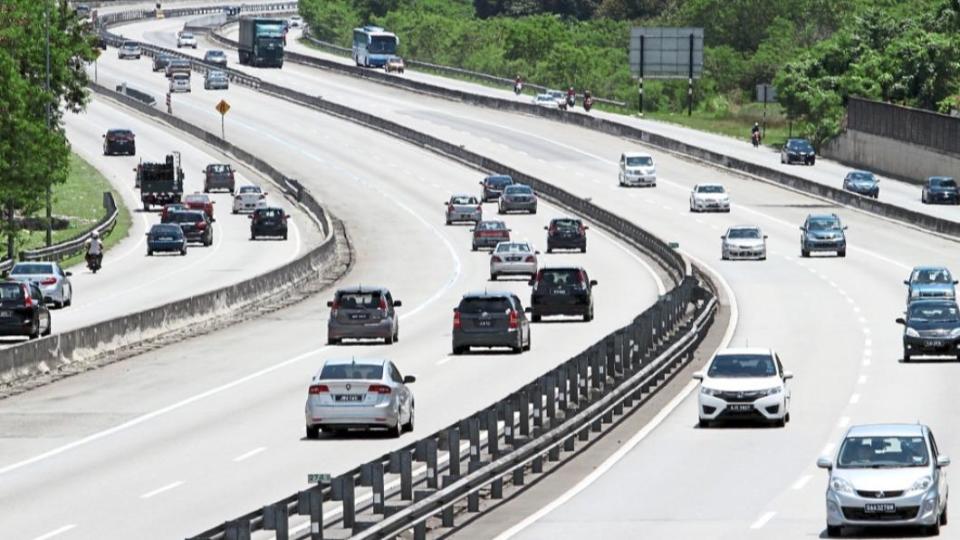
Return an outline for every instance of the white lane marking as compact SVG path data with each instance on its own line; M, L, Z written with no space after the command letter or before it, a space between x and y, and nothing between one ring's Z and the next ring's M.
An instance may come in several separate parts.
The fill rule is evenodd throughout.
M39 536L36 537L32 540L47 540L75 528L77 524L69 524Z
M813 476L808 474L803 476L802 476L796 481L794 483L791 487L791 489L796 490L801 490L809 481Z
M241 462L262 452L266 450L266 447L259 447L233 458L232 462Z
M505 531L496 536L494 540L507 540L533 524L580 493L611 469L662 423L698 386L698 381L690 381L667 405L638 432L607 459L571 488L535 512ZM717 278L729 299L730 320L717 351L726 348L732 340L739 320L739 309L733 290L725 278L714 269L686 252L681 252Z
M858 320L861 324L865 324L867 323L867 319L865 317L861 316L859 318L858 316Z
M866 383L867 381L867 375L860 375L858 379L858 384L862 385Z
M864 347L866 347L868 348L872 346L872 339L868 338L864 340Z
M140 499L148 499L153 497L159 494L169 491L178 487L185 483L182 481L176 481L156 489L140 495Z
M864 334L869 334L871 333L871 329L868 327L864 327L862 330Z
M835 282L831 280L827 282L831 287L836 288L838 288L838 284Z
M863 351L863 355L866 357L868 357L872 356L872 349L868 348L865 348Z
M851 395L850 400L849 399L850 404L855 404L859 402L860 398L860 394L855 393Z
M451 359L451 357L449 356L445 356L436 362L436 365L442 365L450 361Z
M837 427L842 428L844 428L848 426L850 422L850 417L846 416L844 416L839 419L837 423Z
M853 308L852 308L855 313L859 313L861 312L861 308L858 306L854 305Z
M776 511L771 511L764 514L757 519L754 523L750 525L750 529L759 529L763 527L776 515Z
M863 362L863 366L867 366L871 365L871 359L869 358L864 358Z

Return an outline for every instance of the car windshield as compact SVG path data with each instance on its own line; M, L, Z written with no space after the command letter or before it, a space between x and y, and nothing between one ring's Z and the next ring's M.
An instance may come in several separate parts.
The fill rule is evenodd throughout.
M10 273L14 275L43 274L53 274L53 268L51 264L27 263L17 263L12 269Z
M194 37L192 34L188 33L181 33L181 38L186 39L193 39Z
M922 467L927 466L929 457L924 438L920 436L885 436L883 437L847 437L841 447L837 464L838 468L883 468Z
M808 222L807 228L814 231L827 230L833 230L841 228L837 220L830 218L819 218L817 219L810 219Z
M487 185L491 187L502 188L507 185L512 184L512 178L508 177L490 177L486 179Z
M777 372L773 359L770 355L754 354L723 354L715 357L708 371L708 377L719 378L760 377L768 377L775 376Z
M455 196L451 198L451 204L458 205L471 205L478 204L477 198L470 196Z
M930 178L930 184L932 187L953 188L957 187L956 181L952 178Z
M724 193L724 189L723 186L717 185L702 185L697 187L697 193Z
M212 79L225 79L226 75L222 72L214 71L207 73L207 78Z
M23 289L20 283L10 282L2 282L0 285L0 300L21 300L23 297Z
M503 313L510 309L510 304L506 298L463 298L458 309L462 313L470 314L491 313Z
M167 225L159 224L153 226L150 231L152 236L168 236L181 237L182 232L179 226L173 225Z
M626 165L630 167L648 167L653 165L653 161L651 157L645 156L633 156L625 158Z
M371 309L375 309L379 307L381 297L379 292L342 292L339 293L337 302L340 308L349 309L361 309L366 308Z
M127 48L134 48L138 46L137 43L133 42L124 42L122 46L122 47Z
M539 101L543 102L547 102L554 101L553 97L549 95L541 94L542 95L538 95L536 99Z
M241 186L239 189L239 193L260 193L260 190L261 191L259 186L251 186L247 185L249 186Z
M497 253L520 252L529 253L531 250L529 245L524 243L501 243L497 245L496 250Z
M553 220L552 224L556 229L563 230L570 230L575 229L579 230L581 224L578 220L570 219L557 219Z
M942 284L950 284L953 280L948 270L944 268L936 268L932 269L915 270L910 280L915 283L926 284L933 284L937 283Z
M874 182L875 178L872 173L859 171L857 172L853 172L848 175L849 179L853 181L860 182Z
M355 364L328 364L322 368L319 378L323 380L340 380L349 379L372 380L378 380L382 379L383 373L383 365Z
M580 270L571 268L572 269L555 269L543 270L540 282L546 285L558 287L574 285L582 283L582 274Z
M808 141L802 140L790 140L787 144L788 149L792 150L803 151L812 151L812 147Z
M198 212L173 212L168 217L168 221L178 223L193 223L203 221L203 214Z
M225 53L221 51L210 51L206 53L208 57L224 57Z
M283 216L283 212L278 209L264 209L257 211L257 216L261 218L274 218Z
M502 230L506 229L505 223L500 221L487 221L483 222L480 222L476 228L478 230Z
M732 239L757 239L761 238L761 232L757 229L748 229L730 229L727 235L727 238Z
M908 309L908 317L911 322L955 322L960 321L958 317L958 309L955 303L946 303L912 303Z
M529 186L517 185L512 185L505 188L504 192L509 195L518 194L533 194L533 190Z

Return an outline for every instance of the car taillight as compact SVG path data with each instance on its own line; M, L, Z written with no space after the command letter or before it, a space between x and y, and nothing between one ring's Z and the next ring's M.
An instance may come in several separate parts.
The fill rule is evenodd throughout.
M309 388L309 394L314 395L324 393L329 393L329 386L320 384L322 385L311 385Z
M234 178L234 173L235 172L231 171L229 173L229 177L232 181Z
M264 194L259 194L259 199L261 200L265 199L266 195Z
M482 211L482 205L477 205L476 209L479 211Z
M536 258L534 256L530 255L525 258L525 262L536 262Z
M43 285L52 285L56 283L57 279L54 277L47 277L49 278L44 278L40 283Z
M199 229L205 229L206 225L207 224L203 221L200 221L196 223L196 227Z
M28 308L33 306L33 300L30 294L29 288L24 285L20 285L23 292L24 298L24 307Z
M461 329L462 327L461 315L459 311L454 311L453 326L454 329Z
M543 275L544 271L541 269L542 270L538 270L538 271L535 278L536 283L541 283L543 280Z
M382 296L379 301L379 306L378 306L380 310L385 311L387 310L387 305L385 300Z
M238 194L238 195L235 196L235 200L242 200L242 196Z
M551 224L548 231L548 234L552 236L553 235L556 233L556 229L557 230L555 225Z
M578 225L578 231L580 235L582 235L586 232L585 231L583 224L582 223Z
M451 202L451 204L448 204L447 212L453 212L454 210L454 206Z
M501 258L498 256L492 256L491 261L491 262L495 262L498 263L503 262Z
M511 309L508 314L508 324L509 328L514 329L518 328L519 324L519 320L518 315L516 311Z
M383 395L390 394L392 391L389 386L377 384L372 384L368 389L368 393L375 393Z

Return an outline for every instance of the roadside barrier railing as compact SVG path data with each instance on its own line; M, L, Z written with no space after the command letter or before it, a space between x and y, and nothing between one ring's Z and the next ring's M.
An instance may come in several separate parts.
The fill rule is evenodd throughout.
M93 228L73 238L40 249L20 251L19 260L26 261L60 261L83 251L86 246L86 242L90 240L95 231L100 237L105 238L114 230L120 214L112 192L103 192L103 206L106 213Z

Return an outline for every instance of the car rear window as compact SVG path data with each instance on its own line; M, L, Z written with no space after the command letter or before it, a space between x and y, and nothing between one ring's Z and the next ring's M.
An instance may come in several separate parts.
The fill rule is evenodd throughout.
M547 269L543 270L539 278L540 283L550 286L567 286L576 285L582 283L582 274L580 270L571 268L572 269Z
M515 252L530 252L531 250L529 244L511 243L499 243L496 249L496 253Z
M320 379L329 380L357 379L368 380L378 380L382 379L383 373L383 365L353 364L337 364L335 365L326 365L321 369Z
M517 185L512 185L504 189L506 194L532 194L533 190L529 186Z
M371 308L378 308L380 301L380 292L368 292L366 293L338 293L338 303L340 308L350 309Z
M480 222L476 228L476 229L481 230L502 230L506 228L505 223L498 221L487 221L485 222Z
M158 236L172 236L179 237L182 233L180 227L176 225L169 225L159 224L153 226L150 231L151 235Z
M931 186L938 187L953 187L953 188L957 187L955 180L951 178L935 178L930 181Z
M108 136L122 136L126 137L131 136L134 134L130 130L122 129L114 129L108 131Z
M192 223L204 220L203 219L203 214L198 212L173 212L168 217L169 222L181 223Z
M552 224L555 228L563 230L574 229L579 229L580 225L580 221L572 219L555 219Z
M490 313L505 312L511 308L509 301L505 298L468 297L461 300L459 308L460 313L475 314L486 312Z
M257 186L252 186L249 185L245 186L241 186L239 189L239 193L260 193L261 189Z
M34 263L30 264L16 264L11 271L11 274L16 275L41 274L53 274L53 268L51 264L39 264Z
M283 212L278 209L263 209L256 212L257 216L262 218L266 218L283 217Z
M183 199L187 202L200 202L204 203L208 202L208 198L203 195L188 195Z
M490 177L485 180L488 186L500 188L513 183L512 178L508 177Z
M212 164L207 167L208 172L219 173L227 173L231 171L228 165L220 164Z
M20 283L6 282L0 284L0 300L18 300L23 299L23 288Z
M451 203L457 205L463 205L478 204L478 200L474 197L466 196L457 196L451 198Z

